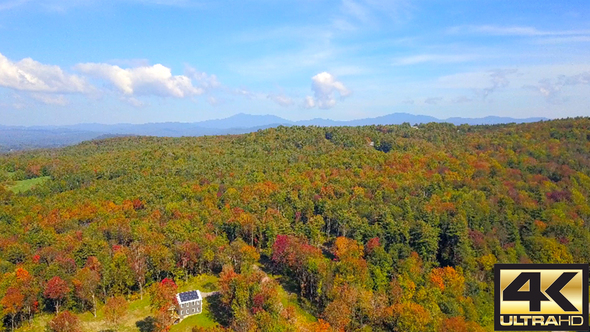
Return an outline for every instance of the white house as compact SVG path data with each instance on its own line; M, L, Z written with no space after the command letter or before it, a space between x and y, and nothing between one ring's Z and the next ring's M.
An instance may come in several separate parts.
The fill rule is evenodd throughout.
M192 315L199 314L202 312L202 301L203 299L199 290L194 290L176 294L176 298L178 303L177 312L179 316L180 320Z

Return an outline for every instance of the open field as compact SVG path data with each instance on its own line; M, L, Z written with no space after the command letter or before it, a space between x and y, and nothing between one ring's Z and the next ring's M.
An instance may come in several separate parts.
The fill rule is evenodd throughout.
M142 299L130 301L127 313L118 326L110 326L104 321L103 304L99 305L97 312L97 317L94 317L91 312L87 312L76 314L80 319L83 331L94 332L109 329L115 329L119 332L136 332L140 331L137 324L142 322L151 315L149 297L146 293ZM190 317L184 320L179 324L172 327L171 332L190 331L193 326L198 326L209 327L217 325L210 314L208 301L205 299L202 313L198 315ZM212 275L201 275L189 279L187 282L179 281L179 292L197 289L209 292L217 290L217 277ZM54 317L47 313L36 317L30 324L26 323L15 331L20 332L26 332L43 331L48 322Z
M96 319L91 312L78 313L77 315L81 322L82 330L86 332L113 329L119 332L140 332L139 326L143 323L147 323L151 315L149 298L148 294L144 294L144 298L128 302L129 308L126 315L118 326L111 326L105 322L103 310L104 305L99 305ZM208 298L205 297L202 314L191 316L171 328L169 332L190 332L194 326L211 327L218 325L213 316ZM216 276L206 274L190 278L187 282L179 281L179 292L198 289L204 292L215 292L218 288ZM296 314L300 321L313 322L317 320L314 316L307 312L299 306L296 294L288 292L281 287L279 290L279 295L284 306L294 306ZM19 332L26 332L43 331L48 323L54 316L50 314L43 314L36 317L30 324L26 323L15 331ZM270 276L272 279L277 277Z
M50 179L50 177L48 176L42 176L44 177L39 177L25 180L17 181L16 181L14 185L10 186L8 189L15 193L18 193L27 191L31 189L35 186L40 184Z

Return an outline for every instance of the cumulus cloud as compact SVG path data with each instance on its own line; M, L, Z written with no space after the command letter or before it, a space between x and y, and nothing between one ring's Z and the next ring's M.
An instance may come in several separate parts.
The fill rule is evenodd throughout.
M164 97L172 97L181 98L190 96L203 94L203 88L193 86L191 78L185 75L172 75L171 69L160 64L141 67L124 69L119 66L101 63L85 63L76 65L76 69L80 72L109 82L124 95L156 95Z
M352 93L344 84L336 80L334 76L327 72L323 72L312 77L312 90L314 93L314 97L308 96L305 99L304 106L307 108L312 108L316 106L322 109L328 109L334 107L336 104L336 97L337 93L342 99L348 96Z
M283 94L269 94L266 98L270 99L281 106L285 107L292 106L294 103L293 99Z
M82 77L65 73L59 66L42 64L30 58L26 58L16 62L11 61L0 53L0 86L23 91L53 93L83 93L92 91L92 86Z
M303 107L308 109L313 108L316 106L315 100L314 98L310 96L306 96L303 103Z

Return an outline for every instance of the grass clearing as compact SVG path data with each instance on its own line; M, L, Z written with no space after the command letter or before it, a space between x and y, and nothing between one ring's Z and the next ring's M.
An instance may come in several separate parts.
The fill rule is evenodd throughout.
M206 297L203 302L203 306L202 313L197 315L187 317L178 324L172 326L169 332L188 332L192 331L192 328L196 326L203 327L211 327L219 325L214 319L209 309L209 303Z
M218 325L209 309L209 303L206 297L203 302L202 313L197 315L187 317L177 325L173 325L170 332L190 332L194 326L207 327L212 327ZM188 279L186 282L182 281L178 282L178 292L182 292L199 289L202 292L200 293L218 291L218 277L208 274L204 274Z
M281 298L281 302L284 307L291 306L295 307L295 312L299 319L306 322L316 322L317 318L310 313L305 310L300 306L298 301L297 294L288 292L281 286L279 289L279 295Z
M138 332L140 331L136 324L143 321L152 315L149 297L145 292L143 299L140 299L128 302L128 311L116 328L116 332ZM207 299L204 300L202 313L194 316L189 317L171 328L171 332L191 331L194 326L210 327L218 325L209 310L209 304ZM202 292L210 292L218 290L218 278L213 275L205 274L190 278L186 281L179 281L179 292L198 289ZM113 327L108 325L104 319L103 304L99 304L96 317L90 312L78 313L76 314L80 320L83 332L93 332L105 330ZM28 332L45 331L46 325L54 316L53 314L45 313L35 317L31 324L25 323L14 331L21 332Z
M34 319L33 319L31 323L27 322L24 322L21 327L15 330L15 331L22 332L32 332L45 331L47 324L53 317L53 315L45 314L41 315L36 315Z
M202 292L210 292L218 290L218 277L214 275L208 274L203 274L190 278L186 281L182 280L177 282L178 288L178 292L183 292L191 290L199 290Z
M50 179L50 176L42 176L44 177L40 177L24 180L16 181L14 185L10 186L8 189L12 191L14 193L18 193L27 191L31 189L35 186L40 184Z
M152 316L149 297L148 295L144 293L144 298L128 302L128 312L115 329L117 332L140 332L137 323L146 322L146 318ZM193 327L197 326L204 327L211 327L219 325L211 311L209 298L205 298L203 302L203 309L201 314L188 317L178 324L172 326L169 332L191 332ZM181 292L198 289L202 292L213 292L218 290L218 277L214 275L205 274L190 278L186 281L178 281L178 291ZM100 304L97 311L97 318L91 312L77 313L81 323L82 331L87 332L95 332L113 328L113 326L109 326L104 319L103 309L104 305ZM294 305L296 313L301 321L314 322L318 319L303 309L298 302L297 295L289 292L280 287L279 290L281 301L285 307ZM15 330L18 332L25 332L44 331L47 324L54 316L53 314L45 313L36 317L31 323L25 323L19 328Z

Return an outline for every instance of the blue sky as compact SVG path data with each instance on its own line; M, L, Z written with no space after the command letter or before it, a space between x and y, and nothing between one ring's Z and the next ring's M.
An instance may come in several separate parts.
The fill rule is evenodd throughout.
M455 117L509 116L518 118L540 116L551 118L590 115L590 3L586 0L543 1L513 0L246 0L240 1L144 0L0 0L0 125L36 125L96 122L100 123L191 122L230 116L237 113L272 114L292 120L320 117L341 120L378 116L396 112L430 115L440 118Z

